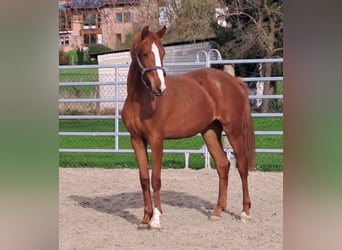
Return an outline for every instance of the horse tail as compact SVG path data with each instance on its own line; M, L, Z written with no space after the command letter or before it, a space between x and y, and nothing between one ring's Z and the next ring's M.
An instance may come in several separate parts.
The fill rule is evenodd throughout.
M254 128L253 119L251 115L251 109L249 104L247 87L242 78L238 77L237 78L241 87L244 89L246 97L247 97L245 113L245 120L243 124L243 136L244 140L243 140L245 151L244 151L246 159L247 159L248 169L250 171L254 170L255 166L255 147L256 149L255 142L255 133Z
M245 151L244 151L246 159L247 159L248 169L250 171L254 170L255 166L255 134L252 116L251 117L250 112L246 114L247 116L244 125L243 129L244 145Z

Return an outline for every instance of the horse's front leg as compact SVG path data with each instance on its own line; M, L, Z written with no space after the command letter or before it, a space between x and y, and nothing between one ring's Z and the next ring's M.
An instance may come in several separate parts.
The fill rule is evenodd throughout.
M149 228L149 223L153 213L152 208L152 203L150 191L150 185L148 165L147 146L147 142L141 138L135 137L131 137L131 143L134 150L139 168L139 173L140 183L142 188L144 204L144 216L141 222L140 223L139 228L143 229L144 228Z
M161 180L162 157L163 155L163 140L161 139L157 139L151 142L152 158L152 186L154 193L154 204L155 206L153 210L153 216L151 220L150 225L152 228L161 228L160 221L160 217L162 213L161 202L160 198Z

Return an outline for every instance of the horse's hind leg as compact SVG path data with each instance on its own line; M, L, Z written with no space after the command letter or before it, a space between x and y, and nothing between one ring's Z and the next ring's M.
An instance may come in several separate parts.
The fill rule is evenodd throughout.
M210 153L214 160L217 171L219 178L219 191L217 205L213 213L212 212L212 217L221 217L221 212L225 210L227 206L227 199L228 179L228 175L230 164L224 151L221 142L221 135L222 129L221 125L215 122L205 131L202 134L207 146Z
M243 201L243 212L247 215L249 215L251 206L251 200L249 195L248 182L247 178L248 176L248 163L245 152L244 141L243 133L242 129L237 128L233 128L228 130L224 129L228 137L234 151L234 154L237 160L237 166L242 183Z

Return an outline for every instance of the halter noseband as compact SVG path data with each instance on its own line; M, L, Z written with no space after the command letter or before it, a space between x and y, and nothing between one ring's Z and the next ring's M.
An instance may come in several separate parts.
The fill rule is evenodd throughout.
M137 55L139 54L136 54L136 58L139 66L141 70L141 79L143 83L146 88L150 88L149 87L143 77L146 72L151 72L149 71L157 70L159 69L163 71L164 76L166 76L166 72L164 68L161 66L144 67L140 60L139 56Z

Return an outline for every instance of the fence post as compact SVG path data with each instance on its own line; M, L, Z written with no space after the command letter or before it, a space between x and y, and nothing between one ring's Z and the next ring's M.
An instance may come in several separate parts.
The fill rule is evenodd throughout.
M211 169L210 158L210 154L206 145L204 147L205 151L204 155L205 159L205 168L207 168Z
M185 152L187 153L184 153L185 161L185 169L188 169L189 167L189 153Z
M119 84L118 86L119 76L118 68L116 65L115 70L114 86L115 88L115 108L114 106L115 114L115 129L114 127L115 133L115 149L118 150L119 148L119 101L118 103L119 95Z

